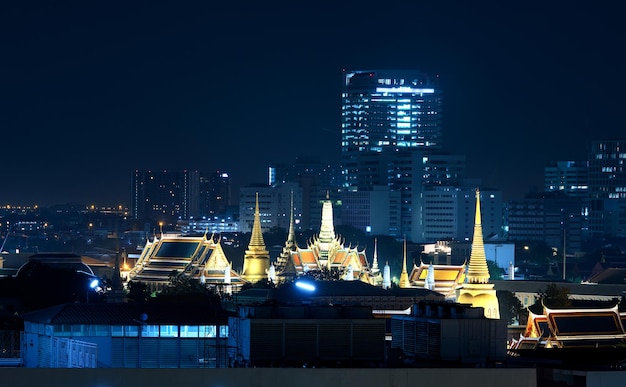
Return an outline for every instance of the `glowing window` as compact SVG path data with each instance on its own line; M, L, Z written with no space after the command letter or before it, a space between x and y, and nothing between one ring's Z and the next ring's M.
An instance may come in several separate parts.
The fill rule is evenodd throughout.
M160 331L160 337L178 337L178 326L176 325L161 325L159 329Z
M210 326L200 326L199 329L200 337L212 337L216 337L216 326L212 325L208 325Z
M143 327L142 325L142 330L141 335L144 337L158 337L159 335L159 326L157 325L144 325Z

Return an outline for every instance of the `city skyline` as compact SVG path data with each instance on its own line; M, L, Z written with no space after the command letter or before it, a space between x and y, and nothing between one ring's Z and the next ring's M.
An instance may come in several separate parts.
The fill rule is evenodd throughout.
M266 164L273 161L289 162L298 157L317 157L326 162L340 161L340 89L343 69L410 69L440 75L444 108L443 141L445 150L467 156L468 176L482 178L483 185L502 190L507 200L523 197L532 186L542 190L543 169L551 161L585 159L590 141L623 136L624 119L620 114L626 77L619 51L626 30L619 19L621 4L541 4L541 8L486 2L478 4L453 1L437 4L372 3L338 4L241 3L230 5L152 3L108 5L78 3L61 5L44 2L6 5L0 25L5 60L1 62L3 157L1 204L46 206L78 201L103 205L130 204L130 180L134 170L224 170L232 175L234 188L267 180Z

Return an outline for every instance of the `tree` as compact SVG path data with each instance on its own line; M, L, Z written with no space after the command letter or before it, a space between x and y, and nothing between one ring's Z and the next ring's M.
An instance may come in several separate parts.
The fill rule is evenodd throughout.
M150 294L145 283L139 281L135 281L131 280L128 284L128 292L127 297L130 302L146 302L150 296Z
M570 289L564 286L559 286L553 283L548 285L544 291L540 293L540 299L543 304L544 305L550 308L565 308L571 306L571 300L569 299Z
M520 314L523 308L521 301L510 291L506 290L497 290L496 293L499 302L500 316L501 319L507 321L507 324L511 324L515 322L519 322Z
M301 278L308 278L316 280L331 281L336 281L341 279L345 273L345 269L334 268L330 269L324 267L322 268L308 271L302 274Z
M177 302L186 301L215 301L218 296L204 284L197 280L175 270L170 273L170 281L168 285L161 289L156 295L154 301L173 301Z
M490 278L494 280L502 280L502 268L499 267L495 261L491 260L487 260L487 264L489 272Z

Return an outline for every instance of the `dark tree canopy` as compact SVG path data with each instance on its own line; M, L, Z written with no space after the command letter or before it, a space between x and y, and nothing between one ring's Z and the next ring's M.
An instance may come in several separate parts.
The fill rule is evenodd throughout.
M553 283L548 285L544 291L540 293L540 301L546 306L550 308L565 308L571 306L571 300L569 299L570 291L568 287L563 286L559 286Z

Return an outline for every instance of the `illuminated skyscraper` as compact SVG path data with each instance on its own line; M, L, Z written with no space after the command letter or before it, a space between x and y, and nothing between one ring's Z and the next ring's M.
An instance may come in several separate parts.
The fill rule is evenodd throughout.
M438 86L438 78L416 71L394 70L373 70L369 71L344 71L343 75L341 133L341 150L344 188L351 190L371 190L373 186L389 184L389 170L388 165L399 151L412 150L421 150L425 154L441 149L442 125L441 109L442 105L441 91Z
M444 154L442 140L442 92L439 86L439 78L415 70L369 70L365 71L343 71L341 118L341 142L342 188L347 192L371 192L385 190L400 192L399 221L386 220L389 225L396 224L388 233L397 236L404 235L414 242L419 240L418 229L414 226L421 223L419 210L422 187L429 185L457 185L465 169L465 157ZM345 219L353 215L346 212ZM345 199L350 199L350 195L344 194Z

